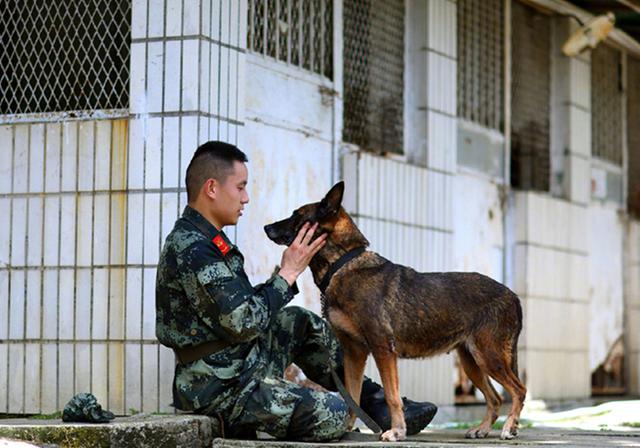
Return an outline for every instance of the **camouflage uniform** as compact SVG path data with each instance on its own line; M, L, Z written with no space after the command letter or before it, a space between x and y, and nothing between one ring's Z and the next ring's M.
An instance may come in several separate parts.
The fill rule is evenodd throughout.
M224 341L230 344L227 348L190 363L177 363L173 386L174 406L179 409L223 417L227 434L244 434L248 431L260 430L279 438L316 441L328 440L340 437L346 429L348 407L336 394L311 390L285 380L284 371L291 362L298 364L309 378L328 388L333 389L328 368L330 355L333 363L341 358L339 346L325 322L315 314L298 307L284 307L298 290L276 273L263 284L252 287L243 267L244 259L241 253L229 240L194 209L188 206L165 241L158 267L156 291L157 337L163 345L178 349L212 341Z

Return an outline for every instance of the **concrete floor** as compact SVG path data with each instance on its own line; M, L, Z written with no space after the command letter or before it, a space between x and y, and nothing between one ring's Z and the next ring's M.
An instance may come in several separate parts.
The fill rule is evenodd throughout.
M256 448L286 448L301 447L308 448L325 446L345 448L363 448L386 447L402 448L433 447L467 447L514 446L541 447L545 446L580 447L640 447L640 431L623 432L605 431L589 431L549 428L531 428L522 430L518 438L510 441L502 441L499 437L499 431L495 430L487 439L473 440L464 438L465 430L440 429L436 430L427 430L402 442L391 443L377 441L377 437L372 434L349 433L346 438L339 442L328 444L320 444L293 442L269 441L264 440L252 441L214 439L213 447L219 448L235 448L239 447Z
M87 446L150 447L212 447L228 448L237 447L262 448L321 447L370 448L388 446L396 448L445 446L450 447L474 446L479 447L514 445L522 446L603 447L640 447L640 400L620 400L594 405L590 403L569 403L550 405L543 402L529 402L522 415L522 428L518 438L510 441L499 440L500 430L496 429L486 439L474 440L464 439L465 432L484 411L482 406L442 409L434 423L421 433L410 437L406 441L393 443L379 442L377 436L365 431L348 433L341 441L328 444L291 442L285 442L265 439L257 440L235 440L215 438L218 431L216 420L201 416L183 415L141 415L116 419L113 423L100 425L82 424L65 424L58 420L8 419L0 420L0 448L18 448L33 446L59 447L64 446L83 447ZM19 442L14 439L31 440L33 444ZM502 410L503 418L508 408Z

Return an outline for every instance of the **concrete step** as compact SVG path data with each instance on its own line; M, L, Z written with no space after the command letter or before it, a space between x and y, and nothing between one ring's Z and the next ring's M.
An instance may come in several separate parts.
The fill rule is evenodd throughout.
M209 417L194 415L150 415L140 414L135 416L118 418L107 424L65 423L60 420L8 419L0 420L0 438L15 439L33 442L37 445L67 447L71 448L82 447L139 447L144 448L211 447L214 438L219 434L219 422Z

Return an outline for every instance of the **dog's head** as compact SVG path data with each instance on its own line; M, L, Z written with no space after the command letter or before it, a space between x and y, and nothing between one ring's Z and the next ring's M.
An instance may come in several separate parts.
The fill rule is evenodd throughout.
M320 202L304 205L293 212L293 214L288 218L265 226L264 229L269 239L277 244L289 246L293 242L301 227L307 222L319 224L314 238L323 233L332 233L339 218L344 190L344 182L341 181L334 185Z

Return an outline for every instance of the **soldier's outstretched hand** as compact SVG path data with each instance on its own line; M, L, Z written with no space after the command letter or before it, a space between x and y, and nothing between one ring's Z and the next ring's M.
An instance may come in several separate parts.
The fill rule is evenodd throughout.
M282 257L280 275L291 285L295 282L298 276L304 271L315 254L324 246L327 234L322 235L313 240L311 240L317 228L318 224L305 223L290 246L284 252Z

